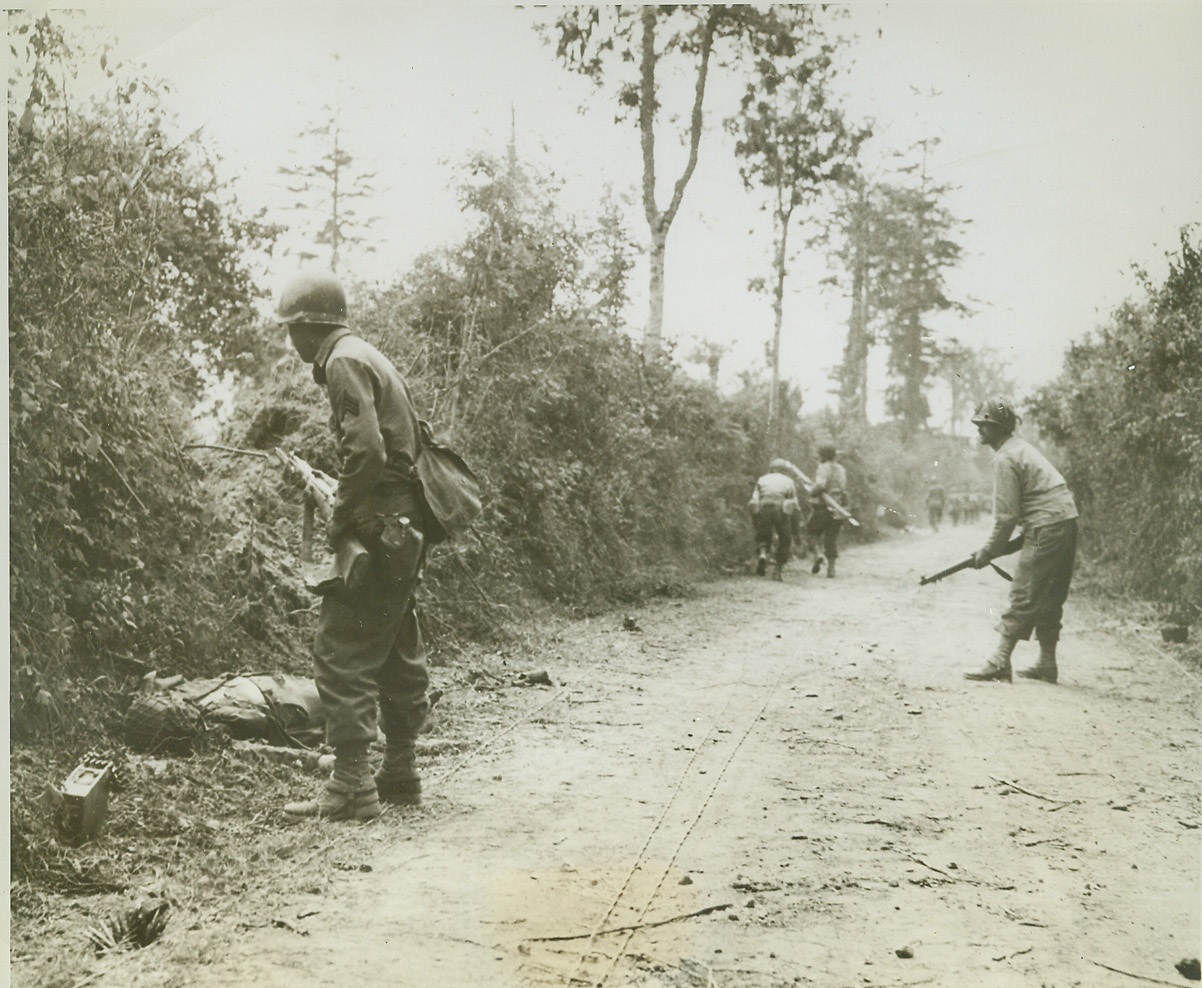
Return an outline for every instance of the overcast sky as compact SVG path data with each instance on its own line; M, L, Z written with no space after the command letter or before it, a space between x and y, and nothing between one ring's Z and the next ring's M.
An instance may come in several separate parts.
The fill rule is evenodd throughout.
M1182 225L1202 218L1202 3L916 3L851 5L855 63L842 79L850 113L876 119L875 155L903 149L924 138L940 139L927 158L931 179L956 186L948 205L969 224L959 237L967 256L950 278L951 294L978 310L971 319L941 318L938 333L1007 352L1022 395L1056 374L1064 347L1085 335L1136 290L1133 263L1161 276ZM614 124L611 103L559 66L530 26L539 13L500 5L451 3L333 4L88 5L89 18L114 30L124 59L139 60L176 87L170 103L187 129L200 126L249 207L281 201L277 167L288 162L298 132L333 95L333 51L343 56L347 142L365 168L377 171L380 252L357 268L366 277L385 279L406 268L419 251L454 238L462 229L448 185L451 164L475 149L504 150L513 118L521 158L566 180L565 206L584 216L593 208L606 182L634 191L639 179L639 148L634 127ZM768 219L744 191L716 115L702 145L701 162L669 238L665 332L687 353L698 338L731 345L725 374L762 362L773 319L767 300L747 293L748 279L768 272ZM804 386L808 409L827 404L828 372L840 360L848 303L816 286L827 273L820 257L799 256L785 313L782 372ZM729 109L730 88L717 79L710 108L719 116ZM661 165L661 205L681 165L678 157ZM645 315L645 276L641 272L633 320L640 328ZM646 236L640 211L631 212L634 233Z

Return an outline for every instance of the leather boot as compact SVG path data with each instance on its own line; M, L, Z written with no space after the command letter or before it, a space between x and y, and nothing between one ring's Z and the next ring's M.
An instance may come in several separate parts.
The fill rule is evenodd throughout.
M348 789L342 784L331 779L321 794L315 799L286 803L283 811L290 816L301 818L311 817L334 821L352 820L367 821L380 816L382 809L376 787L374 783L357 790Z
M775 563L772 576L772 580L779 582L783 581L783 565L780 563Z
M758 554L756 568L756 575L761 576L765 575L767 566L767 554L764 550L760 550Z
M822 566L825 561L824 557L820 554L816 556L816 557L811 569L811 575L817 575L820 571Z
M1012 681L1011 660L1011 655L1017 643L1017 639L1002 636L995 652L981 670L974 672L967 672L963 674L965 679L973 681L999 681L1008 683Z
M834 578L836 574L836 562L834 558L830 558L827 564L827 578Z
M1058 679L1058 671L1056 657L1056 642L1050 642L1040 641L1040 655L1037 663L1033 666L1016 671L1018 675L1023 678L1055 684Z
M384 802L411 805L419 804L421 800L421 781L416 766L415 744L411 738L398 742L389 740L385 749L384 760L380 770L376 772L374 779L379 798Z
M285 814L297 817L313 817L330 820L369 820L379 816L382 811L375 783L371 776L366 744L336 749L334 769L324 791L314 799L287 803L284 807Z

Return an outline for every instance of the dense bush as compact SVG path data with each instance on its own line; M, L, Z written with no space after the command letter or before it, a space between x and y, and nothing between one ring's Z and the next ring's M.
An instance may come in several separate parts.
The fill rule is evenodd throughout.
M425 255L398 284L355 291L353 327L391 357L407 378L419 410L464 453L483 479L486 510L471 537L437 551L431 560L427 611L434 630L487 631L532 598L586 610L617 600L672 590L717 562L726 562L746 551L749 532L744 513L752 445L748 431L711 387L694 381L667 361L645 367L634 344L581 300L594 288L580 273L587 267L581 238L556 212L553 186L529 176L518 164L477 155L468 163L462 204L478 223L462 244ZM315 439L328 414L321 390L309 381L304 399L311 411L272 443L289 445L323 469L333 471L332 450ZM289 371L279 371L260 390L258 415L240 416L227 437L233 444L264 446L247 424L294 406L305 384Z
M1202 596L1202 260L1194 228L1181 233L1180 251L1172 257L1164 285L1154 286L1144 277L1145 298L1120 306L1106 326L1069 350L1061 377L1038 394L1032 412L1046 434L1066 453L1066 473L1081 508L1086 550L1098 560L1100 573L1117 589L1159 600L1183 610L1182 619L1196 621Z
M196 492L198 473L180 450L200 384L196 355L240 347L253 291L242 258L245 248L263 243L269 231L232 213L223 205L218 184L194 143L168 144L155 89L137 80L122 87L119 97L85 111L69 103L54 81L69 69L67 40L46 17L27 27L37 56L23 109L8 113L10 489L11 728L15 738L47 730L94 729L111 705L98 701L153 662L186 669L207 651L237 649L226 627L222 585L236 580L239 563L213 553L222 528Z

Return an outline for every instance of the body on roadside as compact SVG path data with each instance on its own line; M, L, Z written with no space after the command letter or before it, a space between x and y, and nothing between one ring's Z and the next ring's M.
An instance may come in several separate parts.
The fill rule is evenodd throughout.
M302 360L312 365L314 380L327 391L340 462L339 481L328 534L332 549L353 537L368 549L371 559L363 584L352 591L340 583L322 599L314 647L314 675L326 712L326 739L335 751L335 767L326 788L317 799L287 804L287 814L335 819L369 819L380 814L380 801L415 802L420 796L420 781L415 762L415 742L429 708L427 660L417 617L415 595L424 563L424 506L414 469L420 443L419 419L404 381L386 356L349 330L345 294L335 277L323 273L297 276L282 293L277 315ZM386 740L384 765L373 777L368 759L369 744L377 740L381 726Z
M1013 434L1018 421L1011 403L999 397L980 402L973 417L982 443L994 449L993 525L987 542L972 555L975 568L983 568L1003 550L1016 526L1022 529L1023 547L1011 587L1008 606L997 626L1001 636L994 654L980 671L964 673L970 681L1011 681L1011 655L1018 641L1036 637L1041 651L1036 665L1019 671L1021 677L1055 683L1058 678L1056 651L1062 625L1063 607L1069 593L1077 546L1078 514L1075 501L1059 471L1031 444Z

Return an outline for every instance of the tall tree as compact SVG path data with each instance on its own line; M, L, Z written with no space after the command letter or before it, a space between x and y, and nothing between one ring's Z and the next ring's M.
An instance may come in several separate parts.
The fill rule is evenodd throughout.
M642 156L642 199L649 232L649 311L644 338L644 359L658 359L662 350L666 246L668 234L697 165L705 118L704 107L711 65L736 67L753 59L790 59L813 30L813 6L786 5L757 8L747 5L572 6L559 15L547 31L563 64L601 85L608 81L615 87L620 117L635 111ZM662 208L658 187L657 127L675 123L661 102L664 92L660 79L674 72L685 72L693 85L687 124L680 135L687 148L687 158Z
M878 243L874 233L874 216L868 197L867 183L858 175L843 198L835 222L842 225L842 239L838 254L847 273L847 287L850 297L850 311L842 362L836 374L839 390L839 409L842 422L867 425L868 359L873 342L870 289L872 274L878 259Z
M878 282L879 304L885 313L885 332L889 347L888 367L894 381L887 393L887 408L902 423L903 435L910 436L924 428L930 413L926 391L935 356L934 335L928 321L931 314L949 310L967 312L966 307L947 296L944 272L958 264L963 250L951 237L962 224L947 207L944 200L951 187L931 183L926 173L926 156L929 140L922 143L922 164L905 170L919 175L918 187L891 185L881 187L882 224L889 249Z
M934 351L934 374L949 387L950 403L948 426L952 435L958 435L977 401L986 396L996 394L1009 395L1013 393L1014 383L1009 373L1006 361L999 352L989 347L971 348L954 336L943 343L937 344Z
M307 228L313 231L309 242L329 248L330 270L337 271L346 249L351 248L373 254L376 248L369 234L379 217L359 215L354 204L374 197L377 191L372 182L377 173L359 170L355 156L348 150L345 134L340 82L334 100L322 106L320 120L300 131L293 157L302 163L278 166L277 172L288 180L285 190L297 197L288 208L307 217L316 217L318 222ZM306 245L296 251L303 261L316 259L319 255ZM340 55L333 54L335 65L340 61Z
M780 353L785 287L790 265L789 234L795 216L816 201L830 184L848 178L853 172L856 152L870 130L848 128L841 110L833 103L830 88L833 47L816 31L813 36L816 50L787 66L782 74L770 60L760 61L758 78L747 85L738 114L726 123L736 137L736 154L740 159L740 173L747 189L766 189L773 221L771 297L775 327L769 353L772 381L769 397L768 436L776 438Z

